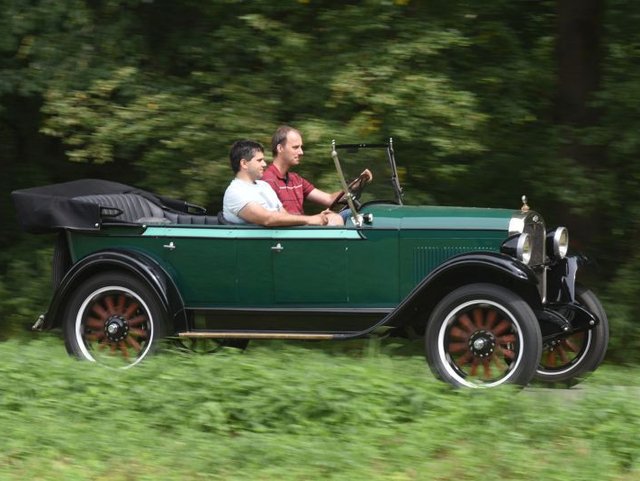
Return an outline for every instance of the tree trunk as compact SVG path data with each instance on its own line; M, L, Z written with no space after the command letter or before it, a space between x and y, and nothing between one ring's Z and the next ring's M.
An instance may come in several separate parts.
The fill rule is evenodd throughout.
M558 18L557 50L558 70L558 87L557 120L559 124L577 127L594 126L598 119L598 111L589 105L592 95L599 89L601 74L600 70L601 60L602 22L604 6L603 0L557 0Z
M563 158L570 158L583 167L588 174L604 163L605 149L601 146L587 145L580 129L598 125L601 112L591 105L594 95L600 87L601 76L602 38L604 0L557 0L557 35L556 52L558 75L557 94L555 116L556 123L561 132L567 132L558 154ZM581 219L571 216L569 220L572 226L572 237L589 245L601 222L597 216Z

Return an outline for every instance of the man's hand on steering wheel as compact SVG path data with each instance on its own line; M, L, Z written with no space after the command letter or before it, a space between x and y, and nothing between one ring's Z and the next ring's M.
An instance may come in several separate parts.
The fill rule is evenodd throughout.
M366 184L372 181L373 175L369 169L365 169L360 175L351 181L348 185L348 193L340 192L336 197L329 208L332 209L339 204L346 203L346 195L349 194L355 202L357 201L361 195L364 189Z
M364 183L370 183L373 179L373 174L369 169L365 169L360 175L349 184L349 190L356 189L355 184L362 184L357 187L361 193L364 188Z

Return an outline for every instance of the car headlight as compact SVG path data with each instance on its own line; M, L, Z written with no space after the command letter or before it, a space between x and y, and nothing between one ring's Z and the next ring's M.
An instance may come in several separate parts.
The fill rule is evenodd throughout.
M569 242L569 236L567 228L563 227L558 227L546 234L546 249L548 253L552 255L554 259L563 259L567 255Z
M531 260L532 252L532 246L531 237L526 233L522 233L513 236L506 240L502 245L501 252L502 252L516 258L522 262L528 265Z
M529 264L531 259L532 249L532 245L530 236L526 233L522 233L519 237L517 245L517 258L525 264Z

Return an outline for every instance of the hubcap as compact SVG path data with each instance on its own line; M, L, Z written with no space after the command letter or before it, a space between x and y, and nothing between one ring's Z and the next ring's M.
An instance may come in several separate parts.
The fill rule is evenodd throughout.
M118 342L123 340L127 335L129 331L129 327L127 321L121 316L112 316L108 318L105 324L105 333L111 342Z
M468 343L470 351L477 357L484 358L488 357L494 352L496 343L495 337L491 332L484 330L478 330L470 336Z

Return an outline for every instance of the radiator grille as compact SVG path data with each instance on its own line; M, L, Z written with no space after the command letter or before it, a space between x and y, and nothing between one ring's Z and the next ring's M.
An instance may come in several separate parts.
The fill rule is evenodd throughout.
M532 256L530 264L532 267L544 264L545 260L545 228L544 223L541 219L537 222L527 219L524 230L530 237L532 245Z
M533 269L538 280L538 290L543 303L546 302L546 291L547 287L546 278L547 270L545 266L546 260L546 245L545 240L546 234L545 223L541 216L535 212L531 212L524 220L524 231L530 236L532 244L532 257L529 264Z

